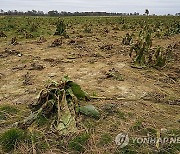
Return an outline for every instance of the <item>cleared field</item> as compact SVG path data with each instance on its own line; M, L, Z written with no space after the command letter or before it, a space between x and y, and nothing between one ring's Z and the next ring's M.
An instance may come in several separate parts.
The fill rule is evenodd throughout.
M60 82L63 77L67 75L74 81L79 84L84 91L86 91L90 98L79 102L83 104L93 104L100 113L100 118L96 119L78 113L76 118L78 130L74 133L70 133L67 135L61 135L49 128L50 124L50 120L43 115L37 119L31 126L24 130L20 130L19 136L24 133L26 137L22 138L13 146L6 147L1 140L0 153L11 150L15 153L32 153L36 151L38 153L145 153L180 153L180 143L170 144L144 144L134 143L132 137L144 137L148 134L152 137L158 137L159 132L161 136L170 137L180 136L180 53L180 17L165 17L66 17L62 18L44 17L1 17L0 24L0 133L2 134L11 128L13 123L21 121L32 112L27 105L37 101L37 94L53 81ZM130 142L126 147L121 148L115 144L115 137L122 132L127 132L130 138ZM59 35L54 35L56 31ZM59 24L62 19L63 23Z

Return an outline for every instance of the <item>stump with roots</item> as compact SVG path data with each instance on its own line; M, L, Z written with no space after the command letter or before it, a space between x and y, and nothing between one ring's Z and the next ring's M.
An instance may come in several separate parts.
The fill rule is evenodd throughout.
M64 77L60 84L59 84L55 82L52 83L40 92L37 102L30 105L29 106L32 112L30 116L24 119L23 121L16 123L16 126L22 129L26 129L32 125L37 118L41 115L45 116L46 117L51 120L51 124L50 128L59 132L62 134L66 134L76 132L77 130L76 122L77 114L78 110L76 109L80 108L80 100L84 100L85 102L88 98L88 95L83 91L79 85L72 81L67 77Z

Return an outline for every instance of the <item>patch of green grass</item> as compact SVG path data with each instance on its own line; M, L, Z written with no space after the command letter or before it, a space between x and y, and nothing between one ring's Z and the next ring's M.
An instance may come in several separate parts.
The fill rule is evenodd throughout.
M104 133L106 134L102 134L99 142L100 145L106 145L112 141L112 138L110 134Z
M75 151L79 153L84 152L85 148L84 147L86 144L90 136L89 134L85 133L82 134L76 137L70 141L68 146L69 146L70 149Z
M14 149L18 144L19 143L25 138L25 132L23 130L15 128L11 128L11 129L7 131L2 134L1 133L0 139L0 143L2 147L5 152L8 152Z
M118 118L122 119L126 119L125 114L124 112L118 111L117 114Z
M18 109L13 106L9 105L4 105L0 107L0 111L4 112L8 114L14 114L18 112Z
M0 113L0 120L6 120L6 116L5 113L1 112Z
M132 112L128 112L127 115L132 118L134 115Z
M143 125L141 120L140 120L136 121L136 122L130 129L133 131L141 131L139 130L143 129Z
M139 149L140 147L141 149L141 145L136 142L134 144L132 139L130 139L129 142L130 143L126 146L122 148L120 148L118 147L115 152L114 154L137 154Z

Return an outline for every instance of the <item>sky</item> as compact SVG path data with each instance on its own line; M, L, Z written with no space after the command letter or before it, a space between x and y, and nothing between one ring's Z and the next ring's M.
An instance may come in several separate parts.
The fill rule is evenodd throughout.
M37 10L41 10L45 12L48 12L49 10L68 11L73 12L80 11L78 12L91 11L97 11L116 12L120 12L131 13L135 12L144 13L145 9L149 9L151 15L152 14L157 14L159 15L180 13L180 0L0 0L0 9L2 9L6 11L9 10L14 10L25 11L34 9Z

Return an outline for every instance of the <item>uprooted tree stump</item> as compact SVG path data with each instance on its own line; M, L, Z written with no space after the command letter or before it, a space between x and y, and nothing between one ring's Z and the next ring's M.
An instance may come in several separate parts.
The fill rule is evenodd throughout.
M32 112L30 116L26 118L22 121L14 124L16 126L22 129L26 129L32 125L40 115L42 115L46 117L50 120L52 130L58 131L61 134L75 133L77 130L77 123L76 119L78 115L78 113L80 113L97 118L99 118L99 113L95 108L95 107L91 105L81 106L80 100L88 101L89 97L84 91L83 91L79 85L72 81L67 77L64 77L60 84L54 82L48 86L43 90L40 93L37 102L30 105L29 106Z

